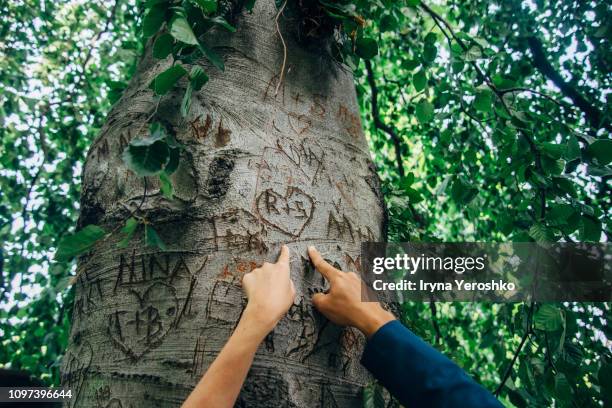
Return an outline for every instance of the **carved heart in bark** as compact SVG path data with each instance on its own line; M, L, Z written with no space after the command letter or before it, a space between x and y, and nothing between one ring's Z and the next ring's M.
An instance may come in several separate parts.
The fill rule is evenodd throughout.
M138 359L152 348L158 346L173 326L179 310L175 287L161 282L156 282L147 288L141 296L136 290L131 290L130 294L136 297L137 301L133 310L119 310L110 315L108 319L108 333L115 344L127 355L134 360Z
M314 202L313 198L298 188L289 186L284 195L277 192L270 188L260 193L257 199L257 210L259 214L266 223L293 237L298 237L311 219L314 208Z

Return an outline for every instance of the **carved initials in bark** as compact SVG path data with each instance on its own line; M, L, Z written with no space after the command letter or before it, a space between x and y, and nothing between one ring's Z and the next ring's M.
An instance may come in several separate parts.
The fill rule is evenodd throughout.
M266 223L294 237L299 237L301 233L310 220L314 209L314 199L305 193L297 187L289 186L283 196L272 189L268 189L261 193L257 199L257 209L259 214Z
M66 354L62 378L62 384L67 387L73 390L73 399L67 402L67 407L76 406L83 383L91 365L93 354L92 345L87 341L83 341L80 345L74 348Z
M175 290L172 286L159 282L152 284L142 295L132 289L130 293L137 298L139 307L135 310L119 310L108 316L108 332L115 344L128 356L134 360L138 359L153 347L159 345L163 339L174 325L178 311L178 301Z

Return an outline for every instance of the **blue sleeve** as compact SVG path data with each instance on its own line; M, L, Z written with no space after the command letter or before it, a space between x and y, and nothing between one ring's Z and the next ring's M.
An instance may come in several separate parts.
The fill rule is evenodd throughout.
M398 321L394 320L384 325L368 340L361 362L379 381L394 396L406 407L444 407L497 408L502 407L501 403L489 392L475 382L459 367L409 330Z

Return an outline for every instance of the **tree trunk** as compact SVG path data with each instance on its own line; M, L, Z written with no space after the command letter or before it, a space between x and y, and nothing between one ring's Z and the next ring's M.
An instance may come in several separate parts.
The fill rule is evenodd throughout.
M153 60L148 50L122 99L115 105L90 151L84 168L80 225L97 224L115 232L133 210L151 222L167 246L166 252L146 247L140 231L125 250L117 248L118 232L79 259L70 344L63 361L63 383L73 389L73 407L179 407L216 356L238 322L245 303L240 284L241 276L265 261L274 261L283 242L291 248L291 273L298 295L289 313L261 345L237 403L241 407L360 407L362 386L369 380L359 361L364 339L355 330L335 327L311 307L311 293L324 287L323 279L310 266L305 248L315 244L327 258L345 270L359 269L360 242L379 240L384 236L385 214L378 181L361 127L352 75L319 53L301 48L281 18L281 31L287 46L287 62L283 64L283 46L274 24L276 9L272 0L259 0L253 13L239 17L237 34L213 33L208 41L225 58L226 72L219 72L201 60L212 80L194 97L189 119L184 121L179 112L181 90L163 97L158 105L147 85L172 62ZM129 172L120 158L129 140L146 134L149 118L162 122L184 146L178 171L174 173L175 199L165 199L154 176L144 180ZM279 86L280 70L284 64L286 74Z

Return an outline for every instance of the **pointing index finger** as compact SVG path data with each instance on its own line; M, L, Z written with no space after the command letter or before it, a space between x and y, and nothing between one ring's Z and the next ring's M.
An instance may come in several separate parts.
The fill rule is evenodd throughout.
M326 278L330 281L337 276L337 274L341 272L324 260L319 252L313 246L309 246L308 251L309 255L316 269Z
M289 264L290 252L290 251L287 245L283 245L281 249L281 251L277 260L277 263L283 263L287 265Z

